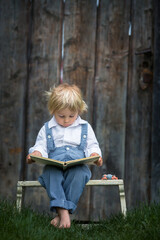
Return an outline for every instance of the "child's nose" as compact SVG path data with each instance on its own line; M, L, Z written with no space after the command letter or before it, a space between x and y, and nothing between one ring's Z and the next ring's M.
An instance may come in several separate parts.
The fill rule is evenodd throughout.
M69 118L65 118L65 122L66 124L69 120Z

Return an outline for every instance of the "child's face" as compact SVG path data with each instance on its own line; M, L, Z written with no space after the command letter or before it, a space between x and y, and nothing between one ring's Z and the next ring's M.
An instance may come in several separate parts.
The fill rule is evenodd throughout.
M59 111L56 111L54 114L56 120L58 124L64 127L68 127L68 126L72 125L77 118L78 116L78 112L74 112L70 111L67 107L66 109L63 109Z

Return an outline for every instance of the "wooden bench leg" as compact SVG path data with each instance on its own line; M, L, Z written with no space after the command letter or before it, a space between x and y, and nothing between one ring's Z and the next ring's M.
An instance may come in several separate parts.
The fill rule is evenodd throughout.
M23 187L19 185L19 181L17 184L17 195L16 206L19 212L21 211L22 205L23 190Z
M125 197L124 184L120 184L122 185L119 185L119 190L120 198L121 210L125 217L126 213L126 202Z

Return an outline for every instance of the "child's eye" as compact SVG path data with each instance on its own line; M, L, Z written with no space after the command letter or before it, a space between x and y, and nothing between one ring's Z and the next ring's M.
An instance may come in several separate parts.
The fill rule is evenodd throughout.
M74 116L75 115L71 115L70 118L73 118Z
M64 116L63 115L59 115L60 118L64 118Z

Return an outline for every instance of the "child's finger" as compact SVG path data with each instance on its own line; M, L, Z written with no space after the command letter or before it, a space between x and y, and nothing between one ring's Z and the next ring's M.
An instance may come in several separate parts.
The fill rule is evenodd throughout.
M26 159L27 163L29 159L30 161L30 155L27 155Z
M34 161L32 161L29 153L26 158L26 162L29 164L30 164Z
M98 161L98 165L101 166L102 166L103 161L101 157L100 157Z

